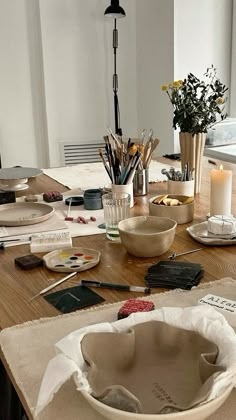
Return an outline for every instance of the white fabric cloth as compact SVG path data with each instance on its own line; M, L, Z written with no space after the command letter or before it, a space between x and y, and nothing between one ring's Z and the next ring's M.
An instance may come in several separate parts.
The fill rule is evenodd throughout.
M192 330L198 332L204 337L217 345L219 350L217 362L225 368L225 371L219 374L214 380L214 384L207 401L214 399L218 396L230 385L236 386L236 333L223 316L212 307L197 306L184 308L174 307L167 307L149 312L139 313L132 314L127 318L111 323L105 323L95 324L82 328L71 333L57 342L55 346L58 354L49 362L42 381L37 403L36 414L40 412L53 398L54 395L63 384L74 374L77 388L92 393L86 377L86 366L82 354L80 344L84 335L90 332L123 332L137 324L153 320L163 321L170 325L188 330Z
M82 190L78 189L74 189L63 193L63 201L48 203L47 204L54 208L55 212L54 216L49 221L43 222L37 225L30 225L35 227L33 233L37 233L51 231L59 232L62 229L66 229L71 233L71 237L86 236L100 234L105 233L105 229L98 228L99 225L104 224L104 213L103 209L95 210L86 210L83 205L79 206L71 206L70 213L69 215L75 219L73 222L64 220L67 215L68 207L64 202L65 198L77 196L83 196ZM8 236L8 231L13 230L12 235L19 237L20 233L20 228L5 228L1 235L1 227L0 230L0 236ZM80 216L84 217L88 222L87 224L77 223L76 219ZM39 203L46 203L43 199L43 195L39 194L37 197ZM54 221L54 218L58 223L57 225L53 224L49 230L50 221ZM17 198L17 202L24 202L25 197ZM96 221L91 221L90 218L91 216L95 217ZM29 232L31 227L27 227Z
M81 164L57 168L43 169L44 173L55 180L71 189L78 188L85 190L91 188L102 188L111 182L109 177L104 167L102 162L96 162L91 164ZM158 182L167 181L167 177L160 172L164 168L168 169L171 167L169 165L163 164L155 161L151 161L149 168L149 182Z

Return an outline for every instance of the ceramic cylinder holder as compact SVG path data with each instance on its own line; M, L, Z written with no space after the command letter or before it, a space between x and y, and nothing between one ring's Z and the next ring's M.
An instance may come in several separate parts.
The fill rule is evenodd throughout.
M133 186L133 182L129 184L113 184L111 185L111 189L112 193L128 193L130 196L130 207L133 207L134 205L134 201Z
M173 194L189 196L194 196L194 180L186 181L180 181L168 180L168 194Z
M88 210L96 210L101 209L103 208L102 201L102 190L98 189L89 189L84 192L84 208Z
M134 196L143 196L148 194L148 181L149 183L148 176L148 168L144 169L135 171L135 173L133 181L133 190Z

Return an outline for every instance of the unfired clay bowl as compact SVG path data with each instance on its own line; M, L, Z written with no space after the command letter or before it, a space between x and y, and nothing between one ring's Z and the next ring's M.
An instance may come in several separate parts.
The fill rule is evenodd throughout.
M187 223L193 220L194 214L194 200L188 204L184 204L176 206L167 206L163 204L154 204L154 200L162 196L154 196L149 201L149 214L153 216L164 217L170 218L174 220L179 224ZM187 196L180 195L168 194L168 197L176 199L182 201L188 198Z
M122 243L128 252L132 255L139 257L153 257L162 255L169 250L174 240L177 223L173 220L168 218L152 216L138 216L122 220L118 225L119 234Z
M87 391L80 391L81 393L93 409L100 414L105 418L111 420L202 420L206 419L214 413L225 401L228 397L232 390L229 386L222 394L216 398L207 403L192 409L181 412L176 413L164 414L149 414L131 413L116 409L102 403L89 394Z

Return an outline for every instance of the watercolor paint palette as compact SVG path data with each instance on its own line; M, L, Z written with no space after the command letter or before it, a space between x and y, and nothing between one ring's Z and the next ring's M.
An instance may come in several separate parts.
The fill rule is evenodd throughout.
M92 249L84 248L73 247L69 248L52 251L44 256L43 259L47 268L53 271L62 272L77 272L84 271L93 267L99 263L100 259L100 252L96 250Z

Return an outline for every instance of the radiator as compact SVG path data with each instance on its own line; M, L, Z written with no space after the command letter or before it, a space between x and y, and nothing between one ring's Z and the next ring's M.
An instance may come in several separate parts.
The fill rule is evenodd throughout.
M98 151L98 149L102 149L103 154L105 154L105 142L94 141L94 142L85 143L71 142L60 142L61 147L62 165L65 166L74 165L84 163L89 163L101 161Z

